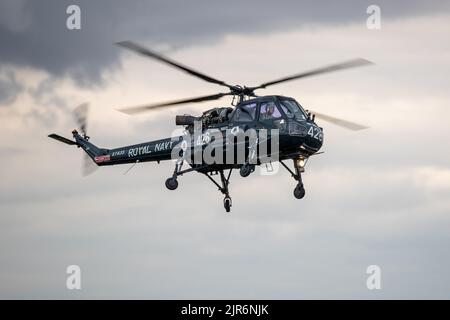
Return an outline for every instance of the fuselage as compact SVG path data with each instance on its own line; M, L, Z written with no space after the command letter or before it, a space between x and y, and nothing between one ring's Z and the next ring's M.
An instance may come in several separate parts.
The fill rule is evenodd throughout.
M185 160L195 165L210 164L209 169L215 170L219 167L237 167L249 159L249 153L254 146L249 138L253 134L257 135L256 141L258 154L256 162L263 162L259 152L266 145L268 149L267 153L277 159L297 158L301 156L306 158L315 153L321 148L323 141L323 130L315 123L311 117L294 99L280 96L266 96L244 101L238 104L234 110L223 121L203 127L193 128L186 128L184 135L111 149L101 149L101 154L92 158L99 166L139 162L158 161L177 159L184 156ZM207 150L210 154L212 149L216 159L223 158L220 162L208 163L203 159L199 162L194 162L194 158L199 152L204 154ZM238 159L236 155L240 145L246 154ZM239 141L238 134L247 134L247 139ZM227 152L234 151L234 158L227 157ZM216 154L220 152L224 155Z

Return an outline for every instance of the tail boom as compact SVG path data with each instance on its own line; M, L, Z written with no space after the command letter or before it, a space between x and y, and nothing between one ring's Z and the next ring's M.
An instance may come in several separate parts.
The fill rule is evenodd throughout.
M101 166L141 162L170 160L172 156L172 150L178 143L182 139L176 138L169 138L138 144L111 149L100 148L89 142L89 137L83 137L75 130L72 132L74 141L55 134L50 134L49 137L69 145L76 145L84 150L94 163Z

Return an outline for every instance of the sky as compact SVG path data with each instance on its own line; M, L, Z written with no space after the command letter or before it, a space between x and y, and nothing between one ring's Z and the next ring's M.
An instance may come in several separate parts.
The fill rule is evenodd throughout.
M190 1L53 1L0 0L0 49L0 178L0 298L39 299L316 299L446 299L450 298L450 157L449 94L450 52L449 34L450 4L444 1L342 1L338 2L304 1ZM181 176L177 191L167 191L163 181L173 173L173 162L138 164L124 176L129 166L103 167L87 177L82 177L82 151L46 138L50 132L68 136L76 126L71 111L81 103L90 102L89 135L96 145L109 148L169 137L175 130L175 114L199 114L209 108L229 105L230 99L173 108L136 116L121 114L116 108L220 92L222 88L204 82L114 45L123 40L133 40L205 73L233 84L253 85L309 69L358 57L375 62L373 66L327 74L271 87L258 93L292 96L307 108L367 125L367 130L354 132L317 120L324 129L324 153L310 158L303 177L307 194L303 200L293 198L294 181L284 169L269 177L258 170L246 179L233 172L230 188L233 204L231 215L224 211L221 193L203 176L195 173ZM66 29L66 8L75 3L81 8L81 30ZM80 266L82 290L67 290L67 266ZM369 290L366 285L369 265L379 265L381 272L381 290ZM367 6L377 4L381 11L381 29L367 28Z

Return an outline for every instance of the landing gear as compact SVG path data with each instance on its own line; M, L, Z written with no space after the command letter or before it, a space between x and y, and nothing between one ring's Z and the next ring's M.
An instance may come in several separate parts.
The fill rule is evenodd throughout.
M232 204L232 200L229 194L228 184L229 186L229 180L233 169L230 169L228 173L227 177L225 177L224 170L220 170L216 173L220 174L221 181L221 185L215 180L211 177L212 173L204 173L218 188L221 193L225 195L225 197L223 201L226 212L230 212Z
M231 207L232 205L232 201L230 197L228 196L227 195L224 199L224 207L226 211L226 212L230 212Z
M249 146L249 153L247 159L247 160L240 168L240 173L241 177L248 177L255 169L255 164L254 164L257 157L258 138L257 137L256 141Z
M304 172L304 167L307 159L303 158L298 158L300 159L293 159L295 171L294 173L284 162L280 161L281 164L290 172L292 176L298 183L293 192L294 197L298 199L300 199L304 198L305 194L305 189L303 184L302 179L301 173Z
M173 175L166 180L165 183L166 188L170 190L174 190L177 189L178 185L177 176L182 174L181 168L183 164L183 159L179 159L181 160L177 161L175 167Z
M246 177L250 175L255 169L255 165L249 164L250 163L245 163L245 164L241 166L240 170L240 174L242 177Z
M176 177L170 177L165 181L165 185L167 189L172 190L173 190L177 189L178 185L178 182Z
M305 191L304 187L302 183L298 183L293 192L295 198L300 199L302 199L305 195Z
M205 174L218 188L221 193L225 195L225 197L223 201L226 212L230 212L232 204L232 201L230 196L228 187L231 174L233 169L229 169L227 176L225 176L224 170L219 170L215 171L216 174L220 174L221 184L219 184L216 180L212 178L213 172L205 171L208 169L208 165L198 166L193 166L189 169L181 170L183 162L181 158L176 164L172 177L170 177L165 181L165 185L169 190L173 190L177 189L178 185L177 177L182 175L186 173L196 171Z

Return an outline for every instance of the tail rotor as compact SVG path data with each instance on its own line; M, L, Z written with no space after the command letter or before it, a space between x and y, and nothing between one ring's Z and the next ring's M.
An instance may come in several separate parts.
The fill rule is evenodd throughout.
M86 102L78 106L74 109L73 113L75 120L77 123L81 133L83 137L87 140L90 138L87 135L87 121L89 109L89 103Z
M86 176L94 172L98 167L97 163L95 162L97 157L105 154L109 150L100 148L89 142L89 136L87 136L87 123L89 107L89 103L83 103L75 108L73 111L73 117L77 124L79 130L81 134L79 134L77 130L72 130L73 139L66 138L57 134L53 133L47 136L51 138L68 145L75 145L79 148L82 148L84 152L84 156L82 170L82 175Z
M79 128L80 132L84 139L89 140L89 136L87 134L87 128L89 108L89 103L86 102L78 106L74 109L73 114ZM82 175L87 176L91 174L98 169L98 166L92 162L92 160L87 153L83 153L83 158Z

